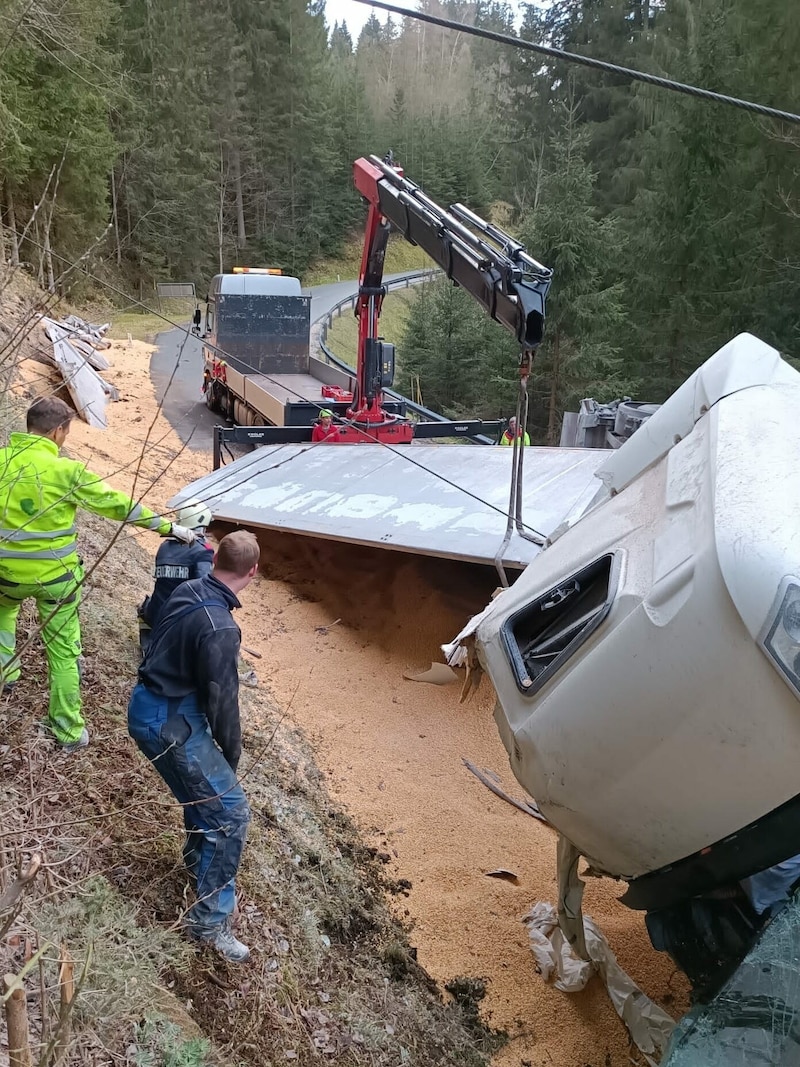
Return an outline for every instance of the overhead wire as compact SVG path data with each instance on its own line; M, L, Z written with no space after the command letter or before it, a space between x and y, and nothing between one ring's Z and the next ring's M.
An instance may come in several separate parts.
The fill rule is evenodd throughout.
M511 35L467 24L421 11L408 9L384 0L355 0L355 2L409 18L496 42L510 47L531 51L544 56L614 74L670 91L730 106L784 122L800 124L800 114L795 113L703 88L589 56L571 52L549 45L540 44Z

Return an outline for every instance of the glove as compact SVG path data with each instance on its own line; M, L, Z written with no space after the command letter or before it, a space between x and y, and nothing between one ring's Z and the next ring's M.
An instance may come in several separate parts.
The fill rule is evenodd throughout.
M190 545L197 541L197 536L194 531L186 527L173 523L170 528L169 535L174 538L185 544Z

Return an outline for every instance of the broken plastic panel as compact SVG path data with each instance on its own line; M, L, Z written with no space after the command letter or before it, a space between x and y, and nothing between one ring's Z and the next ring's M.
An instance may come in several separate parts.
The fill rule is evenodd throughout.
M764 929L755 945L731 978L709 1005L695 1009L682 1020L674 1032L668 1053L661 1067L756 1067L761 1064L777 1067L796 1067L800 1062L800 893L795 892L791 900Z
M616 588L617 562L613 554L608 553L508 618L501 631L518 688L528 695L533 695L555 671L559 669L596 628L609 612Z

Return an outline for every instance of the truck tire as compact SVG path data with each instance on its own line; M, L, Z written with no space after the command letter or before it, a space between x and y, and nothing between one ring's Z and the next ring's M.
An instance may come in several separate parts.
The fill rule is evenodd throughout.
M750 949L762 923L745 897L728 899L695 898L656 912L646 912L645 921L650 940L656 950L667 952L680 969L686 974L692 986L692 1003L707 1003L716 995Z

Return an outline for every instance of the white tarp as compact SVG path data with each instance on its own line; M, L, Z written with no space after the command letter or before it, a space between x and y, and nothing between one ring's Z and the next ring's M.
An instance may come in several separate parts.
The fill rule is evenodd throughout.
M583 916L583 928L589 962L576 956L559 926L556 909L548 903L539 902L522 918L528 930L531 949L543 979L561 992L574 993L583 990L594 972L598 973L605 984L615 1010L626 1026L633 1040L651 1064L657 1063L666 1050L675 1022L669 1015L644 994L620 966L603 934L589 917Z

